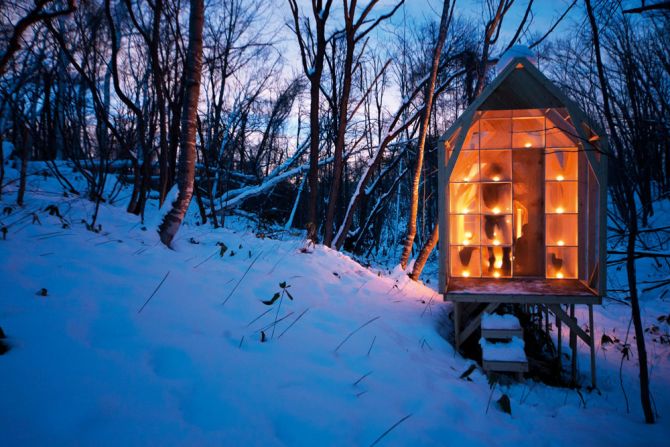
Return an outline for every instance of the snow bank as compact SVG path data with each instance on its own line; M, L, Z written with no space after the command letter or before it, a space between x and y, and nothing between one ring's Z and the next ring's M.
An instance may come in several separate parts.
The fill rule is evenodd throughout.
M361 266L347 256L321 246L304 251L301 239L270 240L257 237L242 223L220 230L187 222L179 233L175 251L158 244L154 228L144 228L136 216L125 213L124 203L100 205L101 234L87 231L81 220L89 216L95 205L80 197L66 196L54 178L30 175L25 209L16 208L14 185L3 191L1 207L14 208L0 223L8 228L7 240L0 240L0 322L12 349L0 358L0 445L162 445L237 445L288 446L369 445L400 421L379 443L389 445L607 445L662 444L670 435L670 424L644 425L637 399L635 361L624 362L623 374L631 408L629 415L618 381L620 354L610 346L598 353L599 392L577 392L529 382L495 388L493 400L504 392L510 397L513 417L496 410L485 411L492 391L479 368L465 380L459 378L472 362L461 358L438 332L450 334L450 309L432 290L410 281L398 270L394 278ZM667 345L650 344L652 387L660 416L670 415L670 401ZM610 304L597 309L598 341L604 329L623 338L628 324L627 307ZM262 303L281 291L284 281L293 299L285 295L270 306ZM579 366L584 375L589 370L584 347ZM47 205L57 205L62 219L43 210ZM31 223L35 212L41 223Z

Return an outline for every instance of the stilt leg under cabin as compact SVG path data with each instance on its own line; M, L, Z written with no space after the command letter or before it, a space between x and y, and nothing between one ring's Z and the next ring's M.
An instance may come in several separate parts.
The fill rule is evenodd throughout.
M488 314L492 314L501 306L507 304L519 304L526 308L531 307L537 307L539 313L544 314L545 324L539 324L538 329L547 331L549 337L552 329L547 323L547 315L551 315L555 319L557 332L556 339L557 345L558 365L562 364L561 357L563 352L562 339L562 329L564 324L568 328L571 357L571 380L573 384L577 384L577 368L578 340L582 341L588 348L590 353L591 385L594 389L597 385L596 378L595 347L592 300L577 296L571 298L572 304L565 305L571 310L566 311L556 297L548 296L537 296L527 297L522 295L502 297L494 295L488 296L475 296L471 294L448 294L446 298L453 302L453 308L454 340L456 349L460 352L463 345L472 337L487 339L487 329L482 327L482 320ZM575 305L586 305L588 309L588 321L580 323L575 316ZM499 361L499 368L494 371L525 372L528 370L519 371L519 362L509 362L505 364ZM498 333L494 338L503 338ZM562 301L569 301L565 297ZM587 326L585 331L582 326Z

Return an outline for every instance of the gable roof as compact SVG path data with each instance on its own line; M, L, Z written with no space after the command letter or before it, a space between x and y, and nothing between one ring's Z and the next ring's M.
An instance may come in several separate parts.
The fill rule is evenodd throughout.
M593 123L585 113L527 59L523 57L517 57L512 60L502 71L482 92L442 136L441 140L445 141L451 138L456 130L463 126L465 120L479 110L538 109L566 107L575 125L580 121L588 125L592 131L602 138L604 137L598 126ZM472 123L468 122L468 126Z

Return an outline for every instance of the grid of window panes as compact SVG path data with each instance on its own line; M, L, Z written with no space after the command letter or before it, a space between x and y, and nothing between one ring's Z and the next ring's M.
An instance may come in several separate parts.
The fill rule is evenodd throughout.
M558 125L547 120L545 159L545 196L546 278L578 278L578 163L579 153L570 134L575 135L575 128L567 128L563 125Z
M524 172L513 172L512 153L514 149L529 148L545 151L545 233L546 277L551 278L575 278L577 274L577 151L573 141L540 110L508 110L481 112L469 130L449 181L450 256L451 276L506 278L514 275L513 244L521 235L521 228L528 218L516 204L513 193L513 175L524 175Z

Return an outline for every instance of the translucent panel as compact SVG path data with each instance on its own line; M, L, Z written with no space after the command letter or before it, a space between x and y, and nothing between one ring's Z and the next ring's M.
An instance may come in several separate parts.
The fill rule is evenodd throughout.
M576 146L578 139L576 129L568 122L561 119L558 115L555 121L548 118L546 122L546 147L563 147ZM551 112L548 117L552 116Z
M538 118L529 118L513 119L513 129L512 148L532 148L544 147L544 138L545 132L544 121L544 117Z
M547 278L561 279L564 278L577 278L578 272L578 247L548 247L547 249L546 272Z
M511 147L511 130L512 120L507 118L503 118L499 119L484 119L480 120L480 149L507 149Z
M481 117L486 119L495 118L511 118L512 116L512 110L488 110L481 112Z
M570 213L576 213L578 210L578 183L575 181L548 181L546 184L546 188L545 193L546 213L553 213L557 214Z
M516 110L512 110L512 116L515 117L543 117L544 115L544 109L514 109Z
M451 276L456 277L481 277L480 248L468 246L467 247L459 246L452 246L450 250L450 264Z
M482 215L481 221L482 223L482 233L481 237L482 241L482 245L491 245L495 246L508 245L512 244L512 215L501 215L497 216L493 215Z
M450 243L453 245L464 245L462 246L476 245L480 245L480 216L477 214L473 215L450 215Z
M546 244L549 246L578 246L578 214L555 214L546 216Z
M509 183L481 183L481 196L482 194L481 209L483 214L499 215L504 214L511 214L512 210L512 185Z
M512 269L512 264L511 255L512 249L511 247L495 246L488 246L486 247L482 247L482 276L487 277L501 278L506 277L511 277Z
M470 182L479 180L479 151L462 150L459 155L451 175L450 181L455 182Z
M479 149L479 122L474 122L469 129L462 147L463 150Z
M568 180L578 180L578 154L576 146L570 148L560 148L547 150L545 162L546 169L545 172L545 176L547 180L555 180L559 181Z
M455 144L462 129L462 127L460 127L454 131L452 135L446 143L445 141L445 148L450 149L448 150L453 150Z
M488 151L480 151L482 181L510 181L512 177L512 157L511 150L492 150Z
M456 214L479 213L479 184L470 184L450 183L450 212Z

